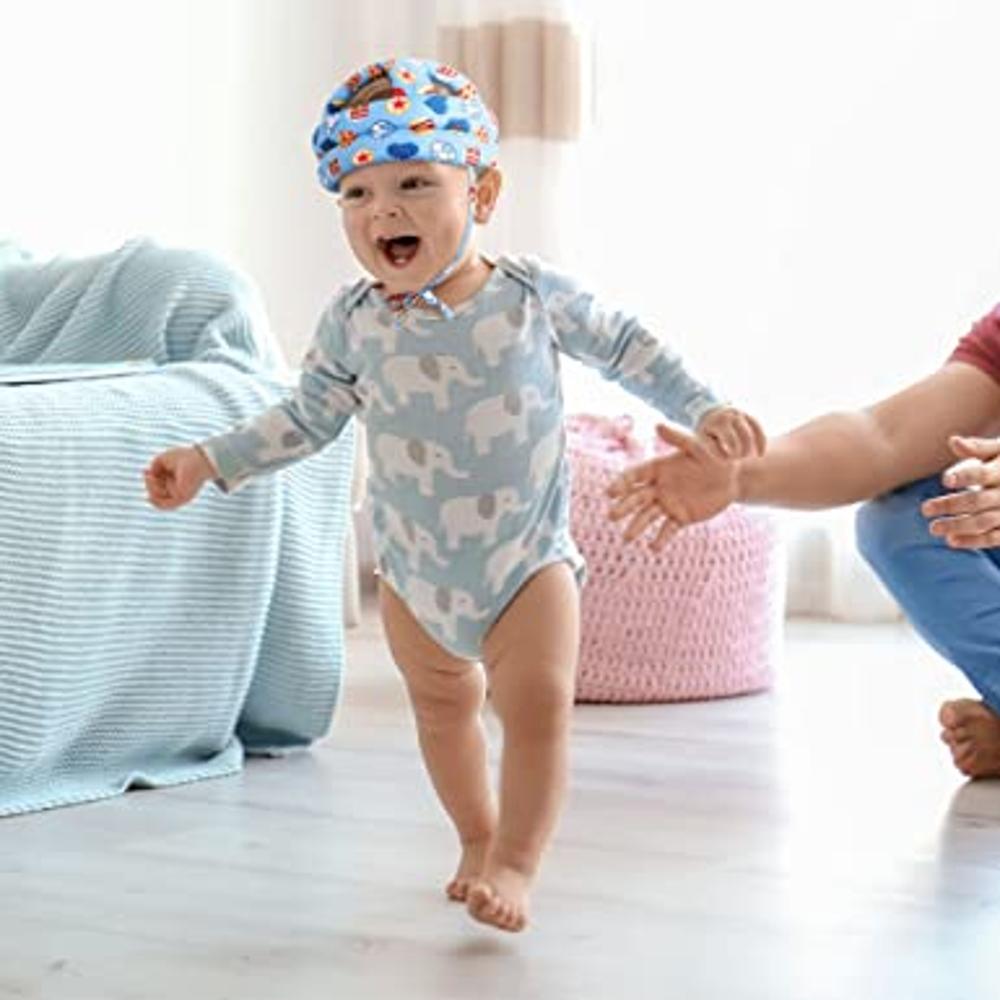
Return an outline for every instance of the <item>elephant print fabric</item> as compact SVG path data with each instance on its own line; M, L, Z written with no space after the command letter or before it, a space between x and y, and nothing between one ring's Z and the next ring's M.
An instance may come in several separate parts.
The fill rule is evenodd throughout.
M583 581L584 563L569 533L570 484L563 426L564 411L559 376L560 353L591 365L674 420L692 426L719 401L709 388L688 374L678 356L627 315L604 309L572 280L529 258L501 258L496 261L486 286L447 318L427 310L393 311L376 285L365 280L339 294L326 310L293 395L252 422L207 442L225 490L309 455L333 440L353 414L366 423L375 543L381 573L431 635L454 655L478 659L483 637L525 581L549 562L567 561Z

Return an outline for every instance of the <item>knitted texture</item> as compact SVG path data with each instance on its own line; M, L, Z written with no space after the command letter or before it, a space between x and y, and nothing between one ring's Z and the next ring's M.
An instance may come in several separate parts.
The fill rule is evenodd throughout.
M0 258L0 362L102 362L150 356L162 364L153 373L0 389L0 816L109 797L133 786L160 786L231 773L241 766L244 751L274 753L305 745L327 732L338 696L344 657L341 610L343 541L348 527L353 441L348 433L318 457L228 498L209 488L185 510L165 515L145 502L141 472L154 454L251 417L284 396L285 388L269 355L266 324L252 289L222 265L193 252L166 250L141 240L99 257L34 265Z
M581 650L576 698L582 702L663 702L731 696L769 688L779 647L784 606L784 560L775 519L764 512L733 506L711 520L682 530L659 555L648 549L648 537L630 545L623 543L621 527L608 521L607 485L622 469L648 456L633 435L631 419L578 415L567 418L568 451L573 474L572 533L588 564L588 581L583 589Z

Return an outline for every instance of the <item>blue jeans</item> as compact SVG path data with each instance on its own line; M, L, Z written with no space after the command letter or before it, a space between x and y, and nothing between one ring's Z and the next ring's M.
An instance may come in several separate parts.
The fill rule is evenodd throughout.
M937 475L912 483L862 506L856 516L856 537L859 550L900 605L917 631L931 646L963 672L993 712L1000 714L1000 549L954 550L928 531L928 522L920 512L921 501L945 492Z

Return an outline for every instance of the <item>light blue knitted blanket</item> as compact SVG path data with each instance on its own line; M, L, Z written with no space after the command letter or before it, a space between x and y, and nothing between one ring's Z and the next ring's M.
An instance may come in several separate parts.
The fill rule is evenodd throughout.
M0 365L154 359L163 367L145 375L11 387L0 385L0 816L110 796L136 785L164 785L234 772L248 751L273 752L307 744L327 731L338 694L343 661L341 553L348 520L353 438L348 433L321 455L227 498L210 487L193 505L172 514L159 513L145 503L141 471L156 451L219 431L273 403L284 390L256 295L247 283L208 256L135 242L102 257L37 264L0 253Z

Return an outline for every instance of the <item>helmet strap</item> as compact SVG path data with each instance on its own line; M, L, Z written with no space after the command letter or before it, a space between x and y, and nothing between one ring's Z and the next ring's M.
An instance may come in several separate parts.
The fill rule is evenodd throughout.
M474 184L470 183L468 210L462 236L452 261L427 282L420 290L408 294L403 298L401 309L405 310L411 307L419 300L440 312L445 319L452 319L455 312L432 291L445 281L455 270L464 256L471 238L475 219L475 204L476 188ZM475 182L473 169L469 166L468 171L471 182Z

